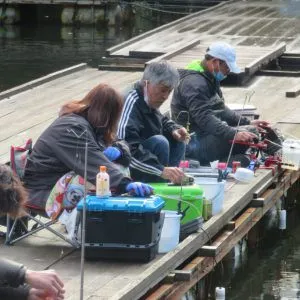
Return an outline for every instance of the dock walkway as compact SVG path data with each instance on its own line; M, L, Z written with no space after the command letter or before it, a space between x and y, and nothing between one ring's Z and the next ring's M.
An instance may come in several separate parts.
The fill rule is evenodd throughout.
M121 61L148 62L152 59L167 59L177 67L183 67L191 60L201 58L207 46L213 41L221 39L229 42L237 47L238 61L244 73L249 75L246 86L227 86L222 89L227 102L243 104L246 94L250 90L255 92L250 103L256 106L262 118L280 126L284 133L300 138L300 127L297 122L300 111L297 96L291 99L285 95L294 91L296 96L299 86L299 78L292 76L256 76L256 71L285 52L300 53L300 26L299 19L280 15L282 6L269 1L229 1L214 8L194 14L145 34L108 50L111 59L115 58ZM294 182L299 179L299 172L284 172L281 178L273 177L271 170L259 170L251 183L247 184L228 182L223 211L204 223L203 230L189 236L173 251L165 255L158 255L152 262L145 264L106 261L86 262L85 269L85 299L136 299L148 293L149 299L177 298L205 274L209 271L207 265L212 266L224 256L235 244L263 215L290 186ZM67 101L81 98L92 88L102 82L107 82L123 93L137 80L141 77L144 64L140 64L130 71L97 70L83 64L51 74L0 94L0 163L6 163L9 159L9 145L18 145L31 136L34 142L41 133L57 116L60 106ZM30 268L42 269L53 267L61 274L66 285L66 299L73 300L79 299L80 276L80 252L71 248L51 235L42 232L17 243L12 247L0 245L1 256L21 261ZM216 255L213 259L199 255L198 249L208 245L208 240L215 237L212 244ZM236 230L226 231L229 238L221 242L223 238L222 233L227 224L232 221L236 223ZM169 109L169 100L162 106L162 113ZM276 188L269 188L274 181ZM160 286L150 291L155 286L161 282ZM164 278L168 278L169 282L163 282ZM184 262L192 259L189 265ZM258 196L260 200L253 201Z
M263 216L270 204L274 205L276 201L299 177L299 172L286 172L276 189L267 190L266 183L271 184L273 179L271 170L259 170L251 184L245 184L228 181L225 193L225 200L222 212L205 222L202 230L192 234L179 244L176 249L164 255L159 255L152 261L146 264L106 261L85 262L85 299L137 299L144 295L154 286L170 274L177 274L179 279L173 279L174 285L185 284L185 292L188 288L188 284L193 281L192 275L196 276L195 270L188 272L191 280L183 279L178 276L179 273L187 273L185 268L181 271L175 270L190 257L197 258L197 251L219 232L253 201L254 194L259 197L263 196L262 203L266 199L264 209L262 208L247 220L248 230L256 223L255 218ZM80 250L74 251L60 241L43 231L12 246L0 246L0 252L2 256L24 262L30 268L44 269L50 267L55 268L63 278L67 289L66 300L79 300L80 274ZM226 243L227 248L223 255L233 247L235 243ZM238 228L234 235L240 233ZM160 299L155 297L150 299ZM263 195L269 194L269 197Z

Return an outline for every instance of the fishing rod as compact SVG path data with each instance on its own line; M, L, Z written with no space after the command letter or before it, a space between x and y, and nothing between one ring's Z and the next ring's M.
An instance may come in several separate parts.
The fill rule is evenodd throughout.
M87 130L86 133L85 149L84 170L84 190L83 205L81 231L81 254L80 275L80 300L83 300L84 292L84 278L85 252L85 243L86 223L86 206L87 186L87 153L88 147L87 134Z
M249 103L250 101L250 100L255 92L254 90L250 91L249 91L246 93L242 108L239 118L238 123L236 127L236 131L231 145L229 153L226 164L226 170L227 172L228 165L231 158L233 149L236 139L237 133L239 132L240 124L245 108L246 103Z

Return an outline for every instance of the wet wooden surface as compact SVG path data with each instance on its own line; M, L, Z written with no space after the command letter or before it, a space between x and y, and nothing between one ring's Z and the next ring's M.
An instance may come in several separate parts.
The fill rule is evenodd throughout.
M164 255L159 255L151 262L146 264L138 263L131 263L111 261L86 261L84 274L85 282L85 299L137 299L144 294L152 287L174 270L198 249L206 243L208 239L216 234L236 215L244 208L248 205L253 198L253 193L267 181L271 178L272 174L270 170L257 171L256 177L249 184L235 183L228 184L225 193L225 197L223 210L208 221L204 223L203 228L206 231L200 230L196 233L192 234L177 246L176 249ZM0 245L0 252L1 256L22 262L30 268L42 270L50 266L59 272L64 281L67 292L66 299L71 300L75 300L79 299L80 280L80 254L79 249L73 252L72 248L48 232L44 230L12 246ZM63 226L56 224L56 229L63 233ZM4 238L0 242L4 244Z

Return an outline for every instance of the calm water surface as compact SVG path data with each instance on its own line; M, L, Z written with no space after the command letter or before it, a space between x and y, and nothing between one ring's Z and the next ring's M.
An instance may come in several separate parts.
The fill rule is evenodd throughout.
M228 297L225 299L238 300L248 299L255 300L300 299L300 224L299 220L300 214L298 210L290 213L287 224L288 228L286 232L281 232L277 229L271 230L268 234L268 239L260 246L259 250L237 258L241 265L236 271L233 269L235 273L228 285L227 291Z
M107 48L120 43L144 32L175 19L179 15L171 15L169 16L157 16L153 22L146 19L138 19L134 25L121 28L81 27L81 28L57 26L45 24L33 24L29 25L0 27L0 91L4 90L58 70L83 62L87 62L91 66L97 66L100 62Z
M176 16L162 17L157 18L155 22L144 21L127 28L99 28L87 27L77 28L48 25L36 25L0 27L0 91L13 87L47 74L85 61L92 66L97 66L105 54L105 50L110 47L157 26L169 21ZM300 263L300 231L299 212L290 220L289 229L286 235L279 238L278 230L273 232L272 242L265 245L262 249L251 254L244 254L235 259L235 263L224 263L219 281L221 285L226 286L227 299L241 300L248 299L273 300L282 299L300 299L300 281L299 277Z

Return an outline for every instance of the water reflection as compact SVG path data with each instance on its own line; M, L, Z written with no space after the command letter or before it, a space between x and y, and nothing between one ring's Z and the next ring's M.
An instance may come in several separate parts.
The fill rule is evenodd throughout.
M175 16L170 16L167 18L158 18L144 19L139 15L133 24L125 26L106 27L100 26L95 27L91 26L74 27L70 26L60 26L49 24L36 24L0 27L0 91L4 90L58 70L80 63L85 62L94 67L98 65L105 54L106 49L116 44L120 43L146 31L150 30L175 18Z
M288 221L290 230L285 234L280 232L275 228L269 231L267 239L259 250L249 255L247 263L242 266L236 273L227 289L227 295L226 299L235 299L233 300L248 299L274 300L281 299L300 299L300 282L299 278L300 262L300 238L298 233L300 229L299 218L299 212L293 212L289 217Z

